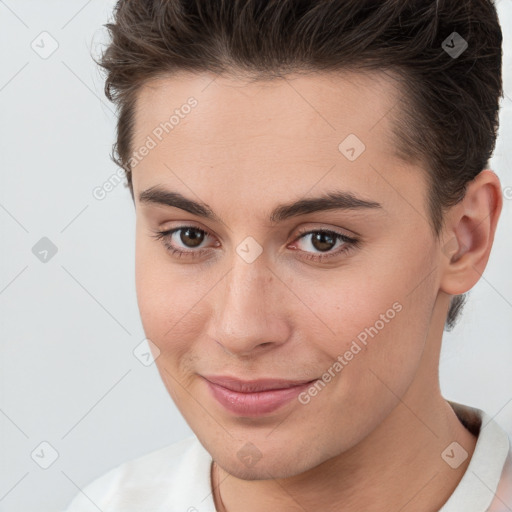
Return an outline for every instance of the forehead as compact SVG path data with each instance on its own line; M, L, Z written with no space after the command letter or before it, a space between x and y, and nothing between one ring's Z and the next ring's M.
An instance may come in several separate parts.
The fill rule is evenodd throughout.
M229 190L243 201L252 198L253 206L270 207L268 195L302 196L315 186L322 189L335 188L380 195L379 203L392 202L398 186L401 196L409 196L409 202L423 202L424 187L418 187L418 181L424 181L423 172L411 172L411 165L397 157L393 125L398 109L402 108L401 93L395 80L382 73L314 73L306 75L292 75L279 79L251 81L246 79L202 73L183 73L154 80L146 84L138 93L132 146L135 151L151 142L151 151L145 151L144 158L135 162L137 166L133 171L134 190L140 190L163 183L183 193L190 189L198 196L211 198L211 190Z
M178 144L188 139L192 142L199 140L203 143L227 141L231 143L257 143L257 139L266 138L272 141L277 134L283 149L305 143L309 149L308 139L318 148L318 141L326 141L326 146L351 133L356 134L368 146L383 142L381 150L389 150L392 139L392 123L401 94L396 82L391 76L376 72L366 73L342 72L299 74L268 80L251 80L232 76L182 72L175 75L150 81L139 91L136 106L134 144L142 143L141 137L167 120L192 97L198 102L191 115L180 116L179 124L173 126L173 135L180 135ZM185 132L179 125L192 128Z

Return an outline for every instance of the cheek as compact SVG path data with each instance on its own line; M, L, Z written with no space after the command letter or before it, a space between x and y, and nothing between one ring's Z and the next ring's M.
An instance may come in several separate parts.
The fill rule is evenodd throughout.
M426 251L422 254L418 254L405 261L396 254L380 260L380 265L367 266L364 273L355 272L343 284L343 290L339 294L339 310L331 308L332 314L337 315L336 327L337 341L328 351L330 357L334 362L341 354L343 363L342 378L346 385L345 390L350 390L351 397L356 403L362 400L377 402L389 394L390 400L395 394L401 396L413 380L421 362L436 295L436 273L429 275L427 269L433 265Z
M209 287L207 283L197 278L197 273L193 271L193 265L178 265L171 263L170 258L165 249L159 246L160 242L152 239L145 239L138 234L136 243L135 266L135 279L138 305L141 319L146 336L158 346L161 352L161 359L167 360L171 358L178 360L187 352L192 349L203 327L199 319L204 317L197 314L201 307L201 299L205 297Z

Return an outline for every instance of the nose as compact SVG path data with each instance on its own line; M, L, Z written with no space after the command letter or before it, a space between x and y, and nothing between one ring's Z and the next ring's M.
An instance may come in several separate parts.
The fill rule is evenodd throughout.
M284 343L289 339L290 333L285 307L288 302L286 296L286 287L266 264L262 257L251 263L247 263L236 255L232 268L223 279L223 286L218 286L217 293L214 297L215 303L214 309L215 313L212 317L209 330L210 338L216 341L230 355L241 357L251 356L276 347Z

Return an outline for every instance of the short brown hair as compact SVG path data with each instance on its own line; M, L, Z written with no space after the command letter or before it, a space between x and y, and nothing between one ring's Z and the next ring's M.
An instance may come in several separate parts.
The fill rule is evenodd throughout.
M133 198L130 160L136 96L142 85L150 80L184 70L247 75L270 78L285 75L295 71L378 70L389 72L401 82L406 106L402 106L399 121L395 123L397 150L404 158L423 162L429 177L428 199L431 227L437 237L442 229L444 211L464 198L467 183L486 167L494 149L498 126L499 101L503 94L501 73L502 35L495 7L490 0L128 0L119 0L114 9L114 22L106 24L111 40L98 63L106 72L105 95L118 106L117 140L113 146L112 159L125 170L128 184ZM464 303L465 295L453 296L446 322L447 330L453 327ZM458 55L448 51L455 41L468 46Z

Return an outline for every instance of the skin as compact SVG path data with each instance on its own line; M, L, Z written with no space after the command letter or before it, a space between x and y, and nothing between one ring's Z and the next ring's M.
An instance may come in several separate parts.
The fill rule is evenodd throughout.
M214 498L218 510L254 512L277 506L279 511L391 511L437 511L450 496L467 468L477 438L464 428L439 390L438 367L443 328L451 296L468 291L478 280L487 262L501 208L501 187L495 173L485 170L469 184L465 199L446 213L444 229L439 240L434 237L428 216L426 174L420 162L405 162L396 155L392 127L399 91L389 77L375 73L365 75L346 72L337 74L290 75L284 79L255 82L229 76L184 73L151 81L138 94L133 146L138 148L161 122L192 95L199 104L132 169L136 212L136 280L138 304L145 333L160 351L155 363L172 398L197 437L213 457ZM245 380L261 378L310 379L321 377L361 333L397 302L402 308L306 406L294 400L273 413L255 418L241 417L226 411L211 395L201 375L231 375ZM317 212L271 224L268 216L276 205L339 189L381 204L382 208ZM140 202L139 193L157 185L208 205L222 221L210 220L174 207ZM311 235L301 236L300 230L334 230L360 239L359 245L322 263L305 258L322 254ZM207 250L197 257L175 257L155 235L155 231L191 225L208 233L198 249L178 232L167 240L183 251ZM355 162L343 157L337 146L352 132L367 146ZM465 462L453 470L440 455L455 440L469 453ZM235 248L250 235L263 251L251 264L238 255ZM237 454L250 441L261 458L251 466L244 464ZM333 243L329 253L334 254L344 242Z

